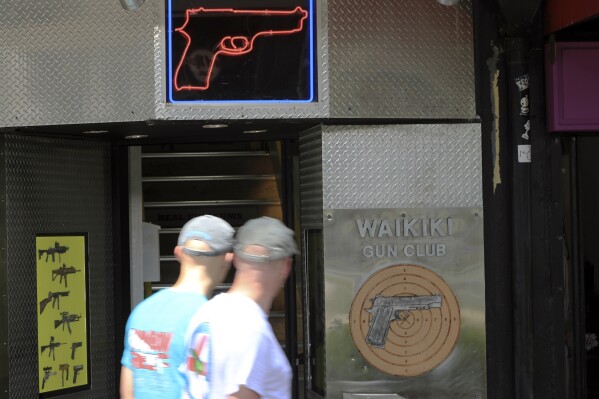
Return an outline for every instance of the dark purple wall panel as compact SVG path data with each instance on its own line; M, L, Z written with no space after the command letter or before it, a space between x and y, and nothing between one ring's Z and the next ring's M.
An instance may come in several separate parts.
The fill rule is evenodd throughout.
M547 100L547 125L549 131L561 131L565 132L582 131L599 131L599 42L560 42L555 44L554 48L546 46L546 78Z

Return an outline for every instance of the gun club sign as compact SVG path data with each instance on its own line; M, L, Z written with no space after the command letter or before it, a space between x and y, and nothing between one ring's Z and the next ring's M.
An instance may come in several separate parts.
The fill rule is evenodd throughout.
M37 275L37 290L39 393L42 398L86 389L89 385L88 365L89 355L87 315L87 236L83 234L75 234L55 235L41 234L36 236L36 250L35 254Z
M483 233L483 209L464 208L343 209L325 209L323 221L324 251L324 275L326 382L326 397L342 397L344 392L379 393L395 393L403 397L452 398L484 398L486 390L486 351Z
M350 313L350 329L354 343L361 354L371 365L386 373L399 376L415 376L433 369L446 359L456 343L460 328L460 312L457 300L453 292L440 276L423 267L414 265L396 265L384 269L371 276L360 289L354 299Z

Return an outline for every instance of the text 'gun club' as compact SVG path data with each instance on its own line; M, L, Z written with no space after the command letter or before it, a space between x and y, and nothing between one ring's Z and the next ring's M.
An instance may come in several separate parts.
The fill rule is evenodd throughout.
M425 296L392 296L388 297L377 295L372 300L372 307L365 310L372 314L373 316L366 339L366 342L373 347L382 348L384 347L391 321L400 320L405 320L410 316L410 311L417 310L429 310L432 308L441 308L443 298L439 295Z
M295 34L301 32L304 28L305 22L308 17L308 12L300 7L289 10L270 10L266 9L248 10L225 8L201 8L187 9L185 13L185 22L179 27L174 30L184 36L186 45L173 77L174 89L178 91L203 91L209 89L215 65L219 57L232 57L245 55L253 51L256 39L278 36ZM233 17L243 17L245 22L234 25L242 28L235 32L231 31L218 38L211 48L213 54L209 64L204 83L199 85L180 83L179 78L180 70L185 63L192 43L192 37L186 30L192 18L200 23L207 18L223 18L225 24Z

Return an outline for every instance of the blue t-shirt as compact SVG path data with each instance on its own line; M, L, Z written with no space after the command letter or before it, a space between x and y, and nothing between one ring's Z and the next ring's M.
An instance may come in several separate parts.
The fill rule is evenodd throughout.
M121 361L122 365L132 370L133 376L134 395L136 399L159 398L180 398L184 381L177 368L185 359L184 337L191 317L207 300L205 296L197 293L177 291L173 289L164 289L154 294L135 307L128 320L126 328L124 353Z

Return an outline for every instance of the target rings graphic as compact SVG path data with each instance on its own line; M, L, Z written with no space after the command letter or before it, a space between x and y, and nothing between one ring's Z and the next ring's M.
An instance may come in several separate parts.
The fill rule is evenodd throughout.
M439 275L424 267L413 265L394 265L381 270L374 274L365 282L356 295L352 303L350 313L350 329L353 341L361 355L373 366L385 373L397 376L416 376L432 370L445 360L452 350L459 336L460 324L460 312L457 300L451 289Z

